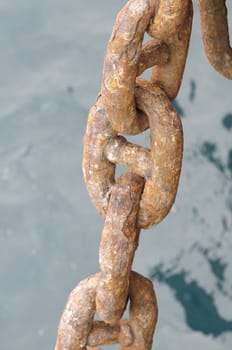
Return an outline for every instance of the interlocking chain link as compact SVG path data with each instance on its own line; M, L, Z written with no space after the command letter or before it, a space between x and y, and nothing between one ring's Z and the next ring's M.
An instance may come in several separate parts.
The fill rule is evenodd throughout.
M170 102L178 93L181 83L187 55L191 31L193 11L191 0L130 0L118 15L108 46L104 64L101 91L94 106L90 110L84 142L83 173L88 191L97 211L105 218L99 253L100 272L80 282L70 295L59 325L56 350L76 350L96 347L107 344L119 343L124 350L150 350L158 312L155 293L151 281L135 272L131 271L135 251L138 245L140 231L160 222L168 214L175 200L181 168L183 148L183 137L181 121L177 112ZM221 70L222 74L231 77L231 49L229 45L228 26L226 28L225 1L199 1L206 49L212 63L214 50L222 62L227 62ZM123 135L135 135L142 132L150 127L150 149L128 142ZM115 169L118 163L130 170L115 180ZM208 38L211 27L220 16L224 24L217 24L217 33L210 37L211 43ZM151 80L147 81L137 77L152 66ZM144 32L148 33L153 38L142 46ZM129 301L129 320L121 319ZM225 40L218 43L218 33L223 34ZM210 20L205 12L210 13ZM96 313L100 320L95 320Z
M225 5L226 1L224 0L198 0L199 7L201 16L201 22L203 38L206 53L209 60L213 67L226 78L232 79L232 49L230 45L229 33L228 28L227 9Z

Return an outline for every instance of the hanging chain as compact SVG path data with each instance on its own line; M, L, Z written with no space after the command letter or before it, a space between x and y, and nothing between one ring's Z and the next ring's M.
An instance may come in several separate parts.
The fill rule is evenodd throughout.
M76 350L117 343L127 350L150 350L158 312L155 293L151 281L136 272L131 271L135 251L138 245L140 231L160 222L168 214L175 200L181 168L183 148L183 137L181 121L177 112L170 102L178 93L182 80L190 38L193 12L191 0L130 0L118 15L108 46L104 64L101 91L94 106L90 110L84 142L83 173L88 191L97 211L105 218L99 253L100 272L80 282L70 295L59 325L56 350ZM226 24L225 1L204 1L199 1L199 6L202 13L202 24L209 60L213 61L213 52L216 51L222 62L227 62L221 70L224 75L231 78L231 49L229 45L228 26L217 24L218 31L213 39L213 44L209 44L207 28L214 25L219 16ZM150 127L150 149L129 142L122 135L135 135L142 132ZM115 180L115 169L118 164L130 170ZM153 67L149 82L138 77L147 69ZM225 32L227 27L227 36L224 42L217 44L217 33ZM217 11L211 11L209 20L206 2L209 7L218 4ZM145 31L153 38L142 46ZM129 302L129 319L121 319ZM228 46L224 57L221 46ZM100 320L94 320L96 313Z

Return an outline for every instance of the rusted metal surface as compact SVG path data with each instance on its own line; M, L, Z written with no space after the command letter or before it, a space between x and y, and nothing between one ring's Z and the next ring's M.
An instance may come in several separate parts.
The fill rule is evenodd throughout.
M139 112L136 108L134 90L136 79L139 69L139 61L141 53L142 43L143 37L146 30L154 13L156 1L129 1L117 17L108 46L104 62L103 75L101 87L101 96L107 117L110 122L113 129L118 132L126 134L138 134L149 127L148 120L144 114Z
M169 212L175 199L180 174L182 157L183 143L183 139L181 123L179 116L164 91L150 83L143 80L139 80L135 89L134 88L138 108L144 113L149 121L150 127L151 151L140 146L140 152L142 156L146 154L146 158L140 157L141 169L138 174L141 175L141 170L149 165L151 169L146 169L147 174L144 189L139 206L138 219L138 226L141 228L147 228L154 224L158 224ZM111 192L115 182L115 178L114 174L115 170L114 159L117 161L117 153L121 159L125 158L124 154L129 148L120 147L119 139L116 133L112 128L106 116L106 112L102 105L101 96L90 112L84 145L84 154L83 165L85 181L92 200L96 207L99 213L105 217L108 207ZM138 147L130 143L130 162L126 162L130 171L136 171L136 163L138 165L138 157L140 155L135 152ZM109 152L108 142L111 147L111 152Z
M193 10L192 1L190 0L161 0L157 15L155 16L148 29L149 34L161 40L164 40L168 46L170 51L170 61L164 66L154 66L152 70L151 81L163 88L171 100L177 96L181 84L185 66L188 51L192 25Z
M158 314L155 294L151 281L135 272L131 271L129 281L129 291L128 296L130 305L129 310L129 320L119 320L109 324L102 321L95 321L94 316L96 309L96 301L97 287L101 278L100 273L88 278L80 283L71 293L60 321L55 350L76 350L103 345L119 343L123 349L132 350L150 349L152 345L152 340Z
M101 239L99 254L99 258L100 268L102 272L101 279L97 288L96 307L98 315L103 321L112 322L121 318L126 306L126 302L129 288L129 278L135 251L137 247L140 230L137 225L137 216L140 199L144 184L143 178L133 173L126 173L121 175L112 189L111 195Z
M90 109L84 141L83 168L84 178L91 198L97 210L104 218L104 226L100 246L99 258L100 272L80 282L70 295L59 325L55 350L97 349L101 345L119 343L124 350L150 350L157 319L158 311L155 293L151 281L131 270L134 256L138 243L141 229L157 224L165 218L175 201L181 169L183 149L183 136L181 120L171 101L178 93L181 83L185 66L191 31L193 11L191 0L130 0L120 12L116 20L106 53L101 89L94 106ZM150 127L150 149L127 141L124 135L135 135ZM215 7L225 1L211 1L212 23L205 19L203 0L199 2L206 34L215 19ZM222 32L230 50L226 33L226 17L219 13L225 25L218 25L218 32ZM124 166L128 171L116 179L115 172L117 164ZM152 67L152 73L149 81L139 78L143 71ZM146 31L151 35L151 40L143 45L143 38ZM123 314L129 302L129 319L123 319ZM212 44L217 46L215 37ZM100 320L95 320L97 314Z
M138 218L138 226L142 228L146 228L159 223L167 215L173 204L176 196L181 168L182 161L183 143L182 125L178 113L172 105L165 92L151 83L140 79L135 90L136 99L138 108L144 112L148 116L150 128L151 158L152 159L151 176L147 178L141 198L139 207Z
M232 49L230 45L227 14L226 1L224 0L198 0L199 7L201 16L201 22L203 38L204 45L207 57L214 68L225 77L232 80Z

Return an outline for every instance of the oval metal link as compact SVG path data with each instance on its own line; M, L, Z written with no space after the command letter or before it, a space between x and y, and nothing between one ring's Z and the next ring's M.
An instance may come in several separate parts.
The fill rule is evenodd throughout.
M113 138L117 136L117 134L112 128L106 116L105 109L101 102L101 96L96 100L96 104L90 109L84 140L83 158L82 165L84 178L89 195L99 214L105 217L107 212L112 187L115 182L115 165L105 158L103 154L105 146Z
M139 63L141 52L143 38L151 17L155 10L155 5L156 1L142 0L131 0L124 7L117 17L107 50L104 63L103 74L101 89L102 101L104 105L106 114L114 130L120 133L127 134L137 134L148 128L148 122L146 116L138 111L136 108L134 92L136 77L139 73Z
M92 329L95 312L95 306L96 288L100 278L100 273L88 278L80 282L73 290L70 294L59 324L56 345L54 350L79 350L84 349L88 341L88 337Z
M157 320L158 313L156 297L151 281L135 272L131 271L130 276L129 299L130 303L129 314L129 320L121 320L111 325L103 322L94 321L94 316L96 311L95 304L96 292L100 277L100 273L92 276L83 281L71 292L59 324L58 332L55 350L84 350L90 347L118 343L120 344L123 350L150 350L152 346L152 339Z
M173 100L177 95L179 91L185 67L189 44L192 26L193 11L192 0L162 0L160 3L157 14L148 29L149 34L161 40L164 40L168 46L170 51L170 58L167 64L163 66L155 66L152 68L151 81L152 82L164 89L170 99Z
M172 36L180 32L183 26L183 22L189 15L189 8L191 5L191 0L160 0L162 1L157 1L156 10L154 15L151 19L147 30L150 35L158 39L165 40L170 36Z
M163 90L153 84L137 79L137 86L135 90L135 78L138 68L139 56L131 62L132 53L138 51L144 34L140 31L147 29L141 16L148 11L151 17L151 9L146 1L132 0L123 9L117 19L110 44L107 51L103 76L102 91L97 100L95 105L90 111L84 143L83 171L86 184L91 198L100 214L105 217L107 211L111 190L114 183L115 166L111 161L112 152L106 160L108 146L106 145L117 138L118 125L122 125L122 119L127 127L127 133L135 133L130 128L131 124L128 120L128 110L132 111L133 119L140 123L143 119L150 126L151 148L151 161L146 162L151 164L151 168L146 172L151 175L147 178L140 206L138 223L140 228L146 228L158 223L167 215L172 206L175 199L180 174L183 144L183 139L181 123L177 113ZM136 146L131 145L131 161L128 165L132 171L136 171L137 166L136 153L132 154ZM105 80L118 83L113 86L114 91L106 88ZM132 18L143 23L141 28L133 23ZM148 154L148 149L140 148L142 154ZM142 105L145 100L149 101L146 105ZM121 112L115 106L120 106ZM136 100L137 108L133 105ZM146 16L146 23L150 22ZM147 109L148 104L153 107ZM140 8L138 4L144 4ZM130 79L126 76L128 72ZM117 131L113 128L115 124Z
M141 176L146 179L151 176L152 162L150 149L146 148L145 147L128 142L125 138L121 136L117 136L111 140L107 143L104 149L104 156L112 163L120 165Z
M203 39L206 54L211 65L221 74L228 79L232 79L232 49L230 43L229 32L228 27L227 10L225 0L198 0L199 10L200 10Z
M121 175L112 189L111 195L106 217L99 250L99 261L102 274L97 288L96 305L97 312L101 320L108 322L114 322L120 319L125 309L128 294L130 273L133 260L136 248L137 248L140 230L137 226L137 218L140 199L144 184L143 178L133 173L126 173Z
M150 126L151 149L150 153L152 166L148 173L152 174L146 180L142 197L140 204L138 224L140 228L147 228L154 224L158 224L168 213L172 206L176 196L181 168L183 148L183 138L181 122L177 112L171 104L165 93L160 89L147 82L140 80L135 91L138 107L148 115ZM96 106L91 110L86 133L85 138L84 156L83 165L85 181L90 194L91 198L100 214L105 216L107 211L111 190L115 182L114 175L116 167L103 156L108 142L112 143L114 139L114 133L105 117L105 111ZM137 154L132 151L131 154L130 169L136 170ZM142 153L146 153L147 149L141 149ZM101 127L99 129L99 119L101 123ZM113 157L111 152L109 159ZM133 149L133 143L130 148ZM89 146L92 152L89 152Z
M147 228L162 221L170 210L175 200L178 186L182 163L183 147L183 139L182 124L178 114L163 90L144 80L140 79L135 91L137 106L141 110L148 116L150 128L151 160L152 160L151 175L146 181L140 203L138 217L138 226L141 228Z

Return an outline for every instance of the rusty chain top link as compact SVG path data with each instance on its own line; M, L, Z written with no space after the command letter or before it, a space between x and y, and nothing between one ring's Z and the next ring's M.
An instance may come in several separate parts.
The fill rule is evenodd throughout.
M157 224L167 215L175 200L180 175L183 149L183 136L180 118L171 101L178 94L184 70L190 38L193 12L191 0L130 0L118 14L108 46L104 64L101 91L94 106L90 110L84 142L83 170L87 189L97 210L104 218L104 226L100 246L99 261L101 271L81 282L71 293L60 321L55 350L74 350L95 348L101 345L119 343L124 350L150 350L158 312L155 294L151 281L131 270L133 260L141 229ZM204 40L207 54L211 63L223 74L231 79L232 70L231 65L232 59L224 0L203 1L199 0ZM150 149L129 142L120 134L129 135L138 134L150 127ZM115 171L116 163L130 170L115 180ZM147 81L137 77L152 66L151 80ZM122 320L122 316L129 300L129 320ZM142 46L144 32L148 33L153 38ZM96 312L100 320L94 320Z

